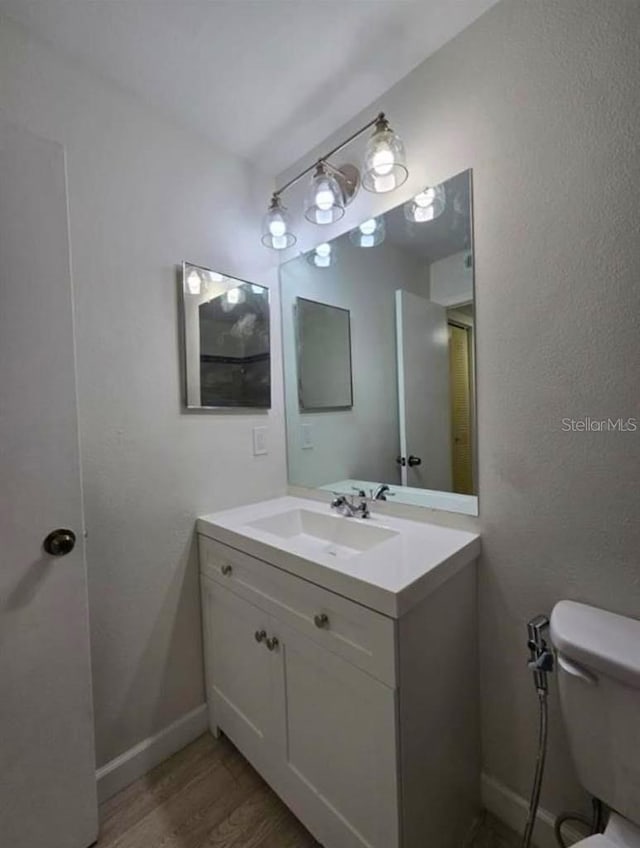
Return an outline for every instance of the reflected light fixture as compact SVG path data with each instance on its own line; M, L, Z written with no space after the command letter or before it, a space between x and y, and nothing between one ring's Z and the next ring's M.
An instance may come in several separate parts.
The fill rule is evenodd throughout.
M334 223L343 217L346 208L357 194L360 184L369 192L382 193L392 191L404 183L408 176L404 146L402 140L392 129L384 113L378 115L311 165L292 178L274 193L267 213L263 221L262 242L266 247L281 250L292 246L296 241L296 236L292 233L287 212L281 201L281 195L310 172L314 171L304 204L304 217L316 225L326 225ZM347 164L335 167L328 160L372 127L374 131L367 144L361 175L360 171L355 165ZM382 236L377 243L384 238L384 222Z
M274 193L268 210L263 220L262 237L262 243L266 246L278 250L286 249L294 244L297 239L290 230L289 223L289 217L286 209L282 204L280 198L279 193Z
M444 186L441 184L431 187L427 187L404 206L404 210L405 218L410 221L419 223L431 221L440 216L444 211L446 204L446 195Z
M333 264L335 257L331 244L325 242L316 246L315 249L308 254L307 258L310 263L316 267L321 268L328 268Z
M383 216L376 218L370 218L363 222L356 228L350 232L349 237L353 244L359 247L373 247L380 244L384 241L386 230Z

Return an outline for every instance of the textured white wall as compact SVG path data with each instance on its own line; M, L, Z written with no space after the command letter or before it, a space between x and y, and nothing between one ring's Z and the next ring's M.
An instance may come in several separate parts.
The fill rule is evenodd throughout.
M356 247L345 238L333 247L339 253L336 265L327 269L317 269L302 258L292 262L282 269L283 344L286 401L289 478L292 484L313 487L352 478L400 483L398 466L395 461L399 451L399 436L395 325L395 289L402 288L427 295L428 289L428 268L420 261L387 244L371 249ZM348 410L300 413L298 400L296 354L293 309L297 295L350 310L353 393L353 407ZM311 425L314 445L313 449L303 449L300 427L303 423Z
M571 598L640 617L640 433L563 433L562 417L640 416L638 321L640 310L640 174L638 152L640 133L640 4L630 0L504 0L329 139L340 139L382 107L403 136L409 153L410 181L392 197L361 195L336 232L466 168L474 168L480 514L484 553L480 573L484 770L526 797L533 771L536 730L536 697L526 664L525 621L561 598ZM554 686L549 758L542 803L553 811L585 803L568 756ZM313 230L297 221L303 245L314 238Z
M274 410L264 415L181 414L177 337L177 303L174 267L182 258L268 285L276 281L269 254L259 243L259 216L272 184L241 160L224 154L113 86L101 83L81 66L53 56L45 45L27 38L21 29L4 21L0 24L0 108L9 119L64 144L67 154L74 292L76 309L81 442L87 526L91 624L98 760L100 765L203 702L200 621L196 557L192 542L194 518L200 513L284 492L285 469L277 287L272 287ZM269 456L252 457L251 428L256 423L269 425Z

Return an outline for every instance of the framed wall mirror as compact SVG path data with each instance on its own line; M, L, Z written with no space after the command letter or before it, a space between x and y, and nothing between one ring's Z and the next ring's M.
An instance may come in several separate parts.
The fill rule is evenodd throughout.
M237 279L184 261L179 278L179 291L182 325L183 398L185 407L190 410L242 408L267 408L271 407L269 290L265 287Z
M347 409L352 407L352 378L350 316L349 310L298 297L295 304L295 315L297 350L297 369L299 409L305 411L313 411Z
M418 197L356 227L352 231L280 265L289 481L291 485L350 493L355 487L395 502L478 515L475 361L475 336L472 194L472 172L468 170L422 192ZM309 331L307 358L301 341ZM341 396L350 403L328 404ZM347 319L348 315L349 345L345 344Z

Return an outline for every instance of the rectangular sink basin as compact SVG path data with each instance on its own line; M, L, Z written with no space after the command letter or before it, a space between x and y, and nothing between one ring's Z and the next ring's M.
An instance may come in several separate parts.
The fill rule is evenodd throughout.
M398 535L396 531L368 524L366 519L337 517L303 509L293 509L249 523L245 526L276 536L293 544L300 553L319 554L339 558L349 558L365 552Z

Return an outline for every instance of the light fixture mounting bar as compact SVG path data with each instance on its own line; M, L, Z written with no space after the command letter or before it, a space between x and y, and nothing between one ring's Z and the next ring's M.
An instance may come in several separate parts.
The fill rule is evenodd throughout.
M346 139L299 173L274 192L274 197L278 197L315 168L321 163L329 164L327 160L345 147L373 126L386 120L384 112L380 112L378 115L355 132ZM329 166L334 170L333 166Z

